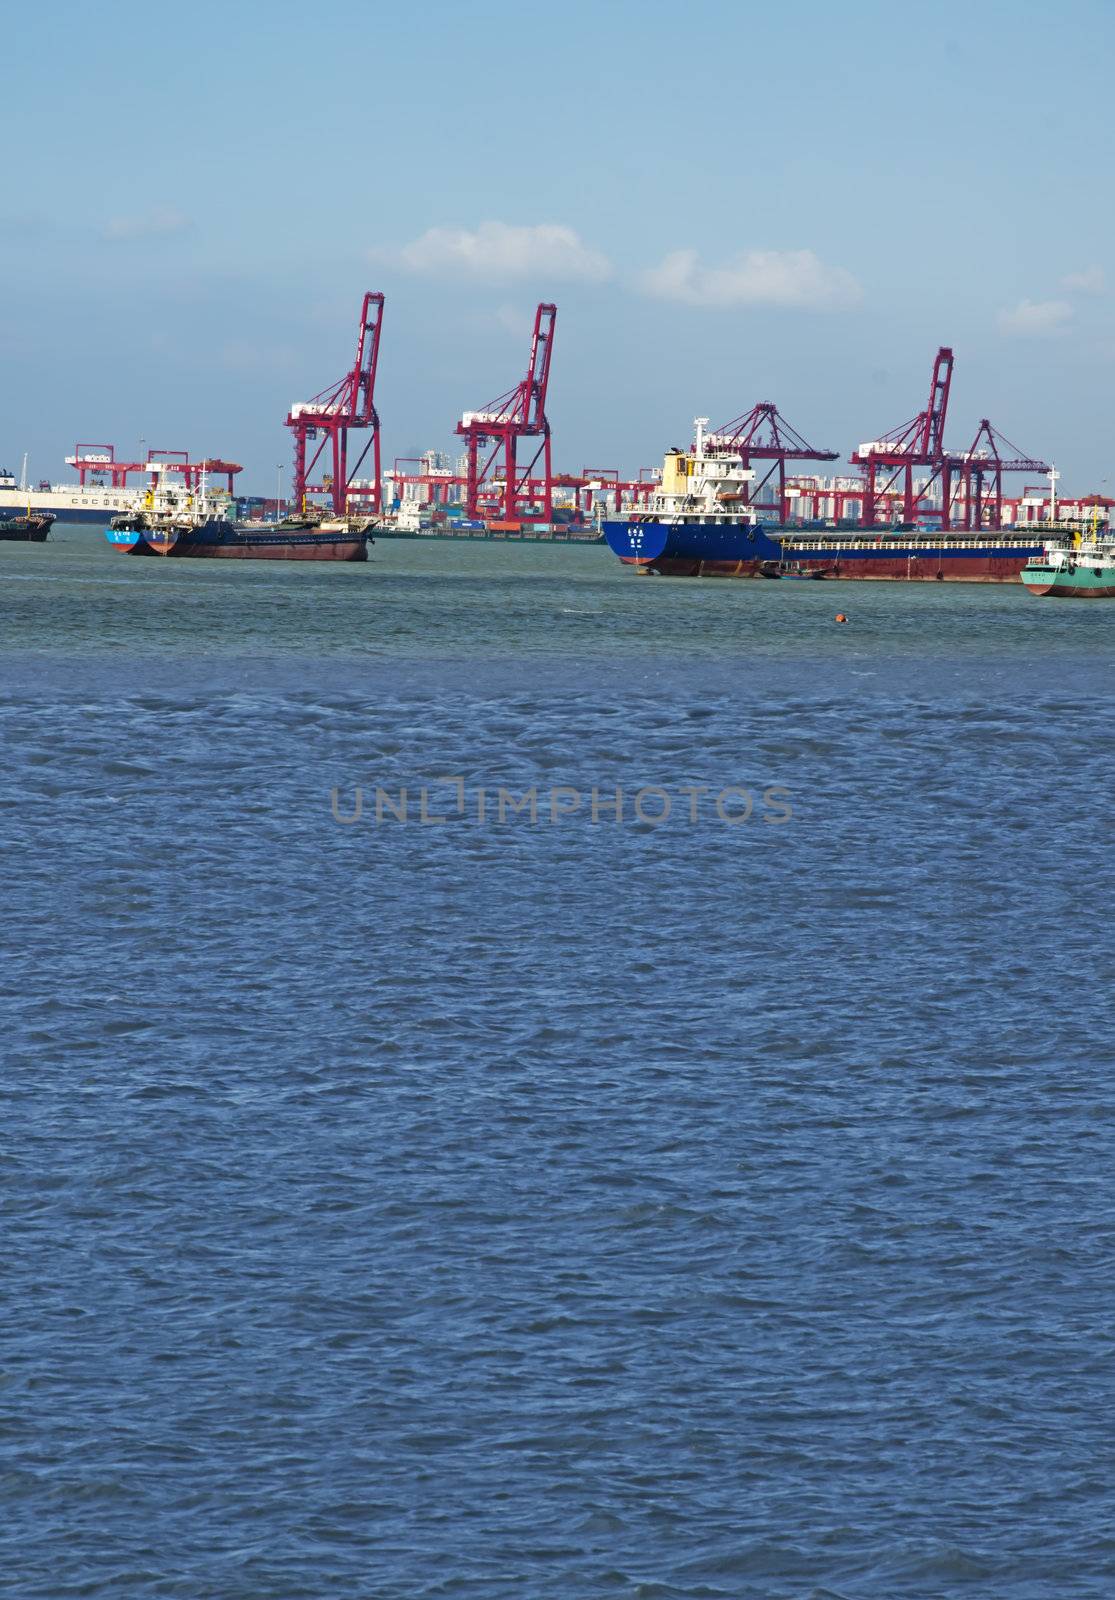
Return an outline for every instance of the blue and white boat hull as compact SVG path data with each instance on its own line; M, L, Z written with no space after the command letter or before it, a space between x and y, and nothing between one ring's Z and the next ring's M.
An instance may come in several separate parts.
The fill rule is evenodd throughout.
M604 521L603 530L609 546L622 562L653 572L679 576L723 576L764 577L764 569L778 565L782 559L781 545L766 526L748 522L643 520L638 519Z

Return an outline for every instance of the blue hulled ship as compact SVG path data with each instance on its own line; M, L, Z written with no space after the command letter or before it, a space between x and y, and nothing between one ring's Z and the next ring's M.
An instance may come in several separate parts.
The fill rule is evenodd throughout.
M681 576L710 574L747 577L777 576L782 559L781 546L768 527L761 524L747 497L755 472L743 464L737 453L727 452L708 440L705 417L695 421L695 442L690 452L672 448L665 456L660 482L644 510L602 524L609 547L624 563L640 569Z
M950 532L915 528L809 529L784 525L773 516L765 523L747 496L755 474L718 436L705 434L707 419L697 418L691 451L670 450L665 458L660 482L645 508L604 522L603 529L610 548L622 562L638 570L674 576L710 576L752 578L814 578L999 582L1017 581L1023 567L1042 552L1049 531L1040 527L1021 529L1000 528Z

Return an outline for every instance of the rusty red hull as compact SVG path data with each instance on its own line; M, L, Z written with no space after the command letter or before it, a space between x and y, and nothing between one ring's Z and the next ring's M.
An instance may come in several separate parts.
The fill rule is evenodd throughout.
M835 560L829 573L833 578L896 581L949 581L975 583L1015 583L1030 557L1028 552L1014 551L1009 554L962 555L945 552L930 552L911 557L895 556L871 557L861 560Z
M252 543L217 545L194 543L184 538L169 546L154 542L131 547L129 554L159 555L177 558L207 558L333 561L362 561L367 559L366 540L351 538L325 540L262 544Z
M624 561L629 565L669 576L696 577L751 578L802 577L865 581L943 581L975 583L1007 583L1016 581L1030 557L1025 553L1013 553L1008 556L962 556L943 553L913 557L881 555L855 560L834 559L829 565L813 564L796 573L788 563L788 570L778 571L762 561L704 561L659 557L650 562Z

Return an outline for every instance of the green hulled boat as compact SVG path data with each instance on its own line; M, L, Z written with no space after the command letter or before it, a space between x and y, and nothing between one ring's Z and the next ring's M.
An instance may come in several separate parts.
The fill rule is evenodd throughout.
M1034 595L1073 598L1115 598L1115 541L1097 539L1066 546L1047 546L1040 557L1030 560L1020 573L1021 580Z

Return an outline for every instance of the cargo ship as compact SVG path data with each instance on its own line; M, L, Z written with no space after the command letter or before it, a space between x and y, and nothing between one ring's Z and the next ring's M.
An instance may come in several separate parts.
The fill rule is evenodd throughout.
M55 486L43 481L34 487L21 485L9 469L0 467L0 517L15 515L48 516L54 521L103 524L107 517L124 512L135 498L135 489L114 488L99 484L76 484Z
M781 545L760 522L753 507L748 504L748 487L755 477L754 470L744 467L739 457L705 445L707 418L696 418L694 446L687 452L675 447L666 453L659 483L644 509L623 518L605 519L602 526L609 547L623 563L642 571L674 576L762 577L765 569L775 572L782 561Z
M0 479L0 512L15 504L30 505L32 515L48 514L61 523L103 526L106 518L124 512L136 497L136 488L114 488L103 485L54 485L44 482L35 487L23 490L16 489L14 500L7 499L4 485Z
M216 517L188 524L140 526L134 517L117 519L123 526L112 525L105 534L112 547L130 554L176 557L335 561L366 561L371 536L368 526L349 522L323 523L315 527L232 523Z
M365 561L371 534L371 518L342 518L322 521L309 516L273 523L237 523L212 510L203 481L197 496L162 486L146 495L143 506L113 519L105 535L112 547L126 554L183 558L213 558L334 561Z
M920 581L1011 582L1043 549L1049 530L1040 528L943 532L916 528L824 529L813 531L760 520L760 508L747 503L748 486L755 474L738 458L706 442L705 418L697 418L692 449L667 451L659 484L644 510L602 524L608 545L624 564L649 573L689 577L870 579Z
M56 519L54 515L48 513L38 514L13 515L6 511L0 511L0 540L11 542L44 542Z

